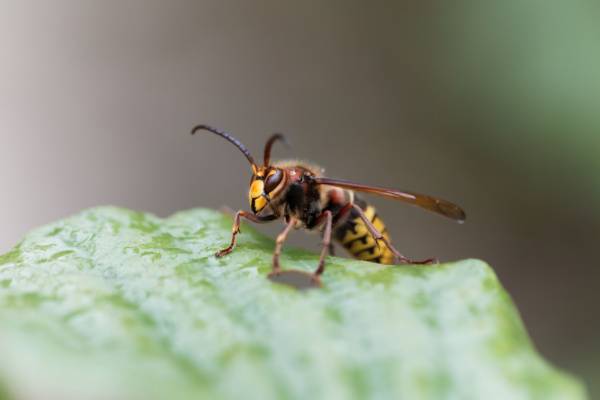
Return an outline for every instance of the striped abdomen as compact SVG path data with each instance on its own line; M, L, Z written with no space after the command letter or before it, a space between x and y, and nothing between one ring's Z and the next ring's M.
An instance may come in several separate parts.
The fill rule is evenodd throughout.
M334 233L335 237L355 258L368 261L384 264L394 264L394 255L384 243L380 241L378 246L375 240L369 232L366 225L360 217L358 211L352 209L347 219L336 228ZM359 198L355 198L354 203L359 206L378 231L381 232L386 239L390 240L384 223L378 216L374 207L368 204Z

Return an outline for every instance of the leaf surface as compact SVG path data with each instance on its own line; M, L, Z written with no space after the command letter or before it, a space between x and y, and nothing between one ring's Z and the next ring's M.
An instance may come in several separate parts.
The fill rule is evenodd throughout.
M113 207L88 209L77 215L35 230L10 252L0 257L0 398L15 399L241 399L585 399L585 388L575 379L549 365L534 349L512 302L488 264L474 259L428 267L403 266L391 268L354 260L330 257L321 289L299 291L267 280L274 243L244 224L237 249L228 256L217 260L212 254L229 242L232 218L210 210L198 209L181 212L166 219ZM317 255L286 248L282 265L308 271L316 267Z

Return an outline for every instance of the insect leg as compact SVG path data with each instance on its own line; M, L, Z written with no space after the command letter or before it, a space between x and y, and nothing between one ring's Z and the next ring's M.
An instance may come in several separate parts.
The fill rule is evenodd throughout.
M409 259L403 255L396 249L392 246L389 240L378 231L369 219L365 214L361 207L355 204L354 203L353 208L358 212L360 217L366 225L370 233L377 242L380 240L384 242L386 246L390 249L399 262L405 264L428 264L437 263L437 259L433 258L428 259L419 261Z
M333 243L331 242L330 242L327 247L328 247L328 252L330 256L335 256L335 247ZM324 231L321 235L322 240L324 240Z
M353 203L352 202L348 202L337 212L335 216L334 217L332 213L332 227L334 226L351 211L353 207ZM328 246L329 248L329 252L330 256L335 256L335 247L331 240Z
M276 274L280 272L281 268L279 260L283 244L287 238L288 234L293 227L296 222L295 218L290 218L286 226L282 232L277 236L276 241L276 246L273 255L273 259L272 270L271 274Z
M332 215L331 211L327 210L323 212L325 219L325 227L323 233L322 248L319 261L318 267L313 274L317 280L324 271L325 267L325 257L329 249L330 252L332 229Z
M274 215L264 216L258 216L254 214L241 210L236 213L234 219L234 223L232 227L232 236L230 245L226 248L219 251L214 255L217 257L221 257L230 253L233 249L235 247L237 235L241 232L240 227L241 219L242 217L252 222L259 223L264 223L272 221L278 218Z

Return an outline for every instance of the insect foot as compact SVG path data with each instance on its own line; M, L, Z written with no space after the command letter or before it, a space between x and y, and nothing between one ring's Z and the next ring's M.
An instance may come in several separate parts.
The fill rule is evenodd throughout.
M230 246L215 253L215 256L218 258L222 257L226 255L227 255L232 252L233 248Z
M299 290L305 290L322 287L320 279L317 275L299 270L281 270L277 271L274 271L268 274L268 278L273 282L289 286Z
M439 264L439 260L437 258L433 257L434 258L430 258L423 260L422 260L401 259L401 263L404 264L425 265L430 265Z

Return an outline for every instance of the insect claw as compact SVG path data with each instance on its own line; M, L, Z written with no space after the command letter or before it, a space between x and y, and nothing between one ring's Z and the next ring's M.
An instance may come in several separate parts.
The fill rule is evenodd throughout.
M322 285L320 277L320 275L313 273L311 279L315 286L321 287Z
M299 290L303 290L315 288L320 288L322 285L318 275L299 270L276 270L278 271L273 271L267 275L268 279L276 283L287 285Z
M434 257L435 258L431 258L423 260L418 261L414 260L408 260L410 264L423 265L428 265L439 264L439 260L438 259Z
M231 253L232 249L231 248L227 248L216 252L215 255L215 257L220 258L230 253Z
M273 270L267 274L267 276L269 279L274 278L281 274L281 270L279 269L277 270Z

